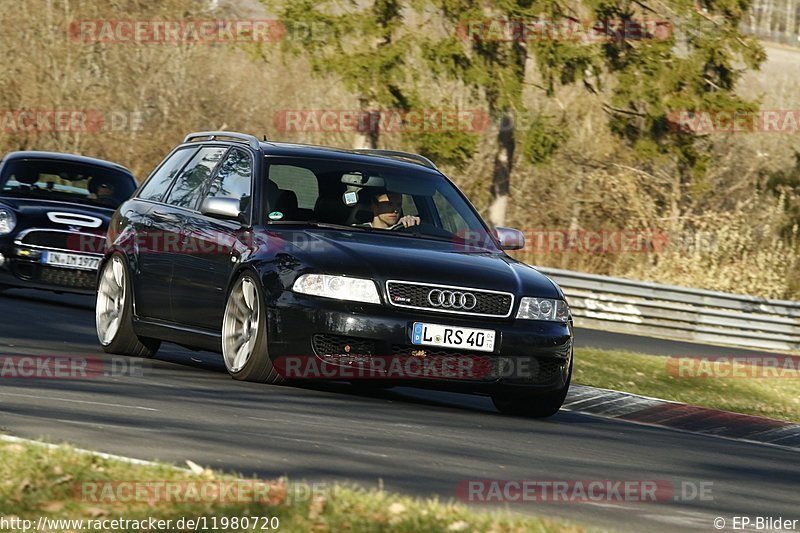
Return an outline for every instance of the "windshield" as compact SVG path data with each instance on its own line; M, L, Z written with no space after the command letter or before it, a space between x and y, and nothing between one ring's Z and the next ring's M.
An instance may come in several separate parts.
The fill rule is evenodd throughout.
M461 242L473 235L487 235L487 229L475 211L451 183L438 174L422 169L416 171L411 169L319 159L277 158L268 157L265 171L268 179L267 203L263 224L297 222L379 231L388 231L414 237ZM484 238L483 245L495 249L494 243Z
M31 198L81 203L114 209L131 196L136 187L135 181L126 173L92 165L58 160L20 159L8 161L3 167L3 171L0 177L0 194L8 197Z

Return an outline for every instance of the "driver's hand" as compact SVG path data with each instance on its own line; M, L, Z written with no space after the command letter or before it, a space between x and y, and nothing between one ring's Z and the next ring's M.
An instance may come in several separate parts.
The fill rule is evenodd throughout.
M407 215L399 218L398 224L402 224L406 228L417 225L421 223L420 217L416 216Z

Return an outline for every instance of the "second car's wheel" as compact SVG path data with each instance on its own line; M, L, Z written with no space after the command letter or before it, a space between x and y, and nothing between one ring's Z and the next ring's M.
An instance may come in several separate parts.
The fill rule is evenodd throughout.
M133 316L132 291L126 264L120 255L114 255L104 265L98 284L96 304L96 328L99 340L105 352L115 354L148 358L153 357L160 346L160 340L141 337L137 336L133 328Z
M506 394L500 393L491 395L492 401L495 406L501 413L532 418L543 418L551 416L558 412L566 399L571 379L572 371L571 362L570 369L564 386L554 391L542 394Z
M274 367L267 352L266 310L263 305L263 295L259 283L251 274L246 273L240 276L234 284L229 294L224 315L222 331L222 345L224 362L229 373L234 379L265 383L282 383L284 380Z

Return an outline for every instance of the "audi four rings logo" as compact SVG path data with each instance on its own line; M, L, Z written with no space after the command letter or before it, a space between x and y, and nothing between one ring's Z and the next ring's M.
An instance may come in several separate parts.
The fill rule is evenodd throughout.
M477 300L474 294L455 291L435 289L428 292L428 301L432 306L453 309L473 310L477 304Z

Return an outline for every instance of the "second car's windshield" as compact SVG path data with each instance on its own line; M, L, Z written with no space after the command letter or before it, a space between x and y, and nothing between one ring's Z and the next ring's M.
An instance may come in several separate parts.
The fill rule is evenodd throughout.
M0 180L0 195L6 196L75 202L115 209L135 191L135 183L131 176L121 172L93 165L55 160L35 159L10 160L4 167Z
M443 239L454 241L477 235L487 235L486 227L454 186L438 174L427 170L318 159L284 158L267 158L266 175L268 189L264 223L293 221L400 232L417 237Z

